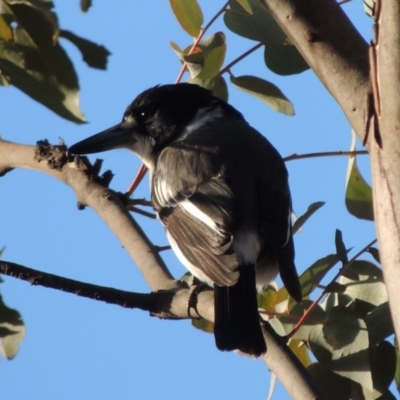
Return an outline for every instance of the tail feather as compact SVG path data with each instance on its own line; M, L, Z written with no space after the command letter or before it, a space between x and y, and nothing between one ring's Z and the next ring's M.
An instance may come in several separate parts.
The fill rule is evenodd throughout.
M250 355L258 357L266 352L266 344L262 332L260 322L260 317L258 312L255 276L255 269L254 265L245 265L239 267L240 277L235 285L228 287L221 287L214 284L215 308L215 321L214 330L216 345L219 350L226 351L239 350Z
M284 248L280 248L278 255L278 260L280 275L284 285L291 296L296 302L301 303L302 301L302 290L296 270L294 262L294 248L293 237L290 237L289 241Z

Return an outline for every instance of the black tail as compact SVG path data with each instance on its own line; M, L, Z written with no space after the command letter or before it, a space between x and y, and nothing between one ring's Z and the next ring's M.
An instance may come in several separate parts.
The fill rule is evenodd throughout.
M302 301L302 290L296 270L294 262L294 248L293 237L291 237L285 247L279 249L278 260L280 275L284 285L291 296L296 302L301 303Z
M214 330L216 345L219 350L226 351L239 350L245 353L258 357L266 352L266 344L262 333L257 303L257 297L254 265L239 266L240 276L238 282L234 285L230 287L221 287L214 284L215 308L215 321Z

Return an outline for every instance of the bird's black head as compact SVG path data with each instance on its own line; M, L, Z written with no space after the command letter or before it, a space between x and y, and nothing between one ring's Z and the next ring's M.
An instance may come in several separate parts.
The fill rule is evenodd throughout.
M241 117L240 113L223 101L213 96L209 90L193 84L182 83L182 84L156 86L141 93L127 108L123 116L122 122L105 131L84 140L70 147L69 152L73 154L84 154L100 152L117 148L127 148L133 151L147 164L155 154L171 142L176 139L192 124L199 123L204 124L220 117L231 116Z

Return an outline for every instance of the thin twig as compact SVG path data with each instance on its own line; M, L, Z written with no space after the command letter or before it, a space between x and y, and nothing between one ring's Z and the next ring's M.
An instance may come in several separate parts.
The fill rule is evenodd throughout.
M164 319L178 319L197 318L201 316L213 322L213 292L211 288L205 288L199 295L198 310L201 314L188 315L187 305L191 294L190 290L184 286L178 285L166 290L159 290L155 292L147 293L139 293L126 291L82 282L52 274L43 272L10 262L4 261L0 261L0 273L12 277L29 282L33 285L37 285L62 291L98 301L102 301L111 304L118 305L125 308L133 308L147 311L154 315Z
M294 160L310 158L322 157L335 156L345 156L360 155L364 155L368 154L368 151L364 150L361 150L357 151L339 151L321 152L311 153L301 154L297 154L295 153L282 159L286 162Z
M171 246L167 245L163 246L159 246L155 245L154 247L156 251L160 252L168 250L172 249L171 248Z
M7 261L0 261L0 269L1 273L18 279L27 281L32 285L39 285L45 287L54 289L84 297L117 305L129 308L139 308L147 311L151 311L150 299L148 294L142 294L124 291L82 282L29 268Z
M148 200L144 198L142 199L129 199L129 204L134 205L138 205L147 206L151 207L152 205L151 201Z
M134 206L129 206L128 209L130 211L135 212L141 215L154 219L158 218L157 217L155 214L151 213L148 212Z
M188 54L188 55L192 54L195 49L196 48L203 37L205 33L216 20L227 8L229 4L228 0L223 7L218 11L205 27L206 28L201 28L199 35L196 38ZM185 64L184 62L179 73L176 79L175 83L179 83L181 80L183 75L187 68L186 62Z
M261 47L265 44L260 42L251 48L235 59L221 70L219 73L219 75L221 75L227 72L229 72L232 67L246 57Z

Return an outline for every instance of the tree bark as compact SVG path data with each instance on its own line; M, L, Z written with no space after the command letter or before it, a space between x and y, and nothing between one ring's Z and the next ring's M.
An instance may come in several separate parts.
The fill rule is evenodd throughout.
M376 72L373 78L376 89L373 96L370 76L369 47L335 0L262 0L265 5L301 53L315 73L340 106L359 138L363 141L371 156L375 220L383 272L389 297L389 303L396 334L400 338L400 166L400 23L399 1L395 0L377 0L376 5L382 9L377 22Z
M338 103L360 139L364 140L369 113L369 100L372 94L369 79L368 45L335 0L263 0L263 3L300 52L320 80Z
M390 308L397 337L400 337L400 209L400 22L400 4L398 0L379 1L381 9L377 16L377 23L375 43L376 53L376 73L375 80L378 94L375 99L375 107L379 130L369 137L372 168L374 207L374 211L379 242L380 254L385 282L387 288Z

